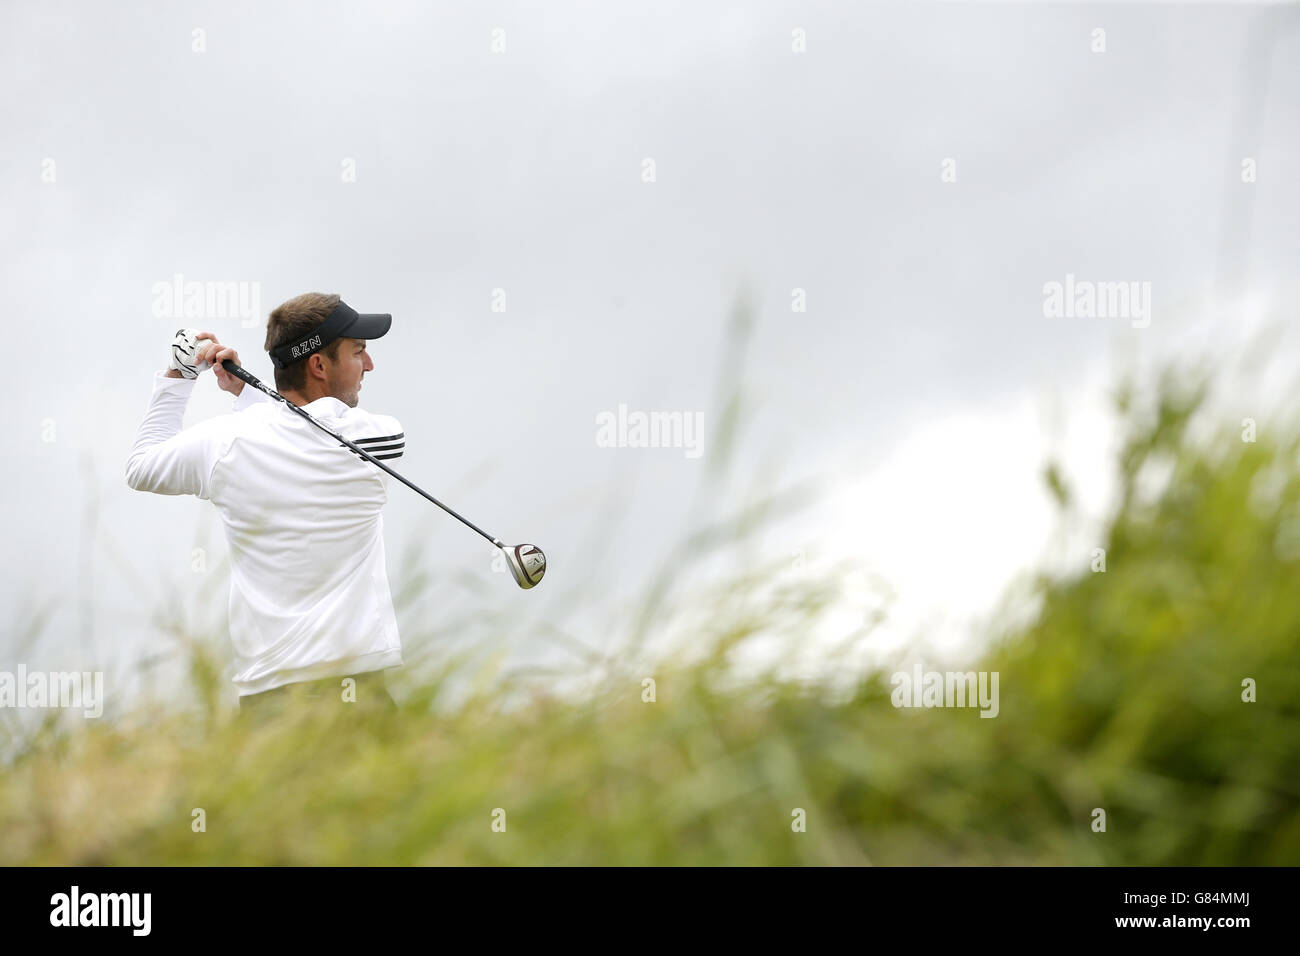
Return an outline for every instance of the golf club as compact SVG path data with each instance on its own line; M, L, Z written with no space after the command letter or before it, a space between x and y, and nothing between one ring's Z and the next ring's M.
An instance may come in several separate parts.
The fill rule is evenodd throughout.
M541 549L532 544L506 545L448 507L358 446L327 428L309 414L263 383L255 376L228 358L221 363L226 371L274 399L283 403L325 433L401 482L485 538L502 551L513 576L521 588L530 589L540 582L546 571L546 558Z

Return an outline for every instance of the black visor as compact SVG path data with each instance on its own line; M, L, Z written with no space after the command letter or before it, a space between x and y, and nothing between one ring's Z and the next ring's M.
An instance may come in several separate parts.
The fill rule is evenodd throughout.
M373 339L381 337L387 333L391 325L391 314L359 314L341 300L327 319L319 326L306 335L302 340L272 349L269 354L275 368L283 368L320 351L339 338Z

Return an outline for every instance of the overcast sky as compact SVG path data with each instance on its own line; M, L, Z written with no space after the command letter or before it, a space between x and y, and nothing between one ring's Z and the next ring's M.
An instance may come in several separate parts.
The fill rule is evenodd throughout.
M811 523L767 539L768 554L861 555L911 591L931 573L923 603L979 604L1043 533L1047 514L1032 504L1042 401L1081 412L1069 447L1085 469L1106 443L1091 406L1120 360L1188 348L1235 349L1292 290L1299 257L1300 40L1295 8L1267 6L778 3L226 3L50 4L11 1L0 7L2 280L10 332L10 419L18 450L4 470L6 620L0 665L122 667L163 648L157 609L186 604L199 624L225 625L225 543L210 503L137 494L124 485L123 464L173 331L184 324L212 330L268 381L272 367L261 349L267 312L302 291L337 292L358 310L393 313L392 332L372 346L362 405L400 418L408 437L403 473L502 539L539 543L552 562L544 587L523 593L491 570L491 548L418 497L394 485L386 514L393 590L416 581L404 556L413 541L426 549L425 605L398 615L405 636L473 614L491 618L521 661L535 654L542 621L599 648L623 605L682 534L707 459L680 448L599 448L596 417L619 409L700 413L706 444L719 417L716 386L731 303L747 289L755 322L742 384L756 409L735 463L740 479L708 503L720 517L740 502L740 489L820 476L830 488ZM1044 316L1044 285L1067 280L1150 283L1149 318ZM256 323L228 315L194 320L155 315L154 285L183 280L245 283L259 295ZM225 412L226 400L208 376L197 386L188 421ZM993 562L978 557L1016 503L1022 523ZM38 647L23 644L24 622L43 605L52 613ZM192 570L194 547L208 551L206 572Z

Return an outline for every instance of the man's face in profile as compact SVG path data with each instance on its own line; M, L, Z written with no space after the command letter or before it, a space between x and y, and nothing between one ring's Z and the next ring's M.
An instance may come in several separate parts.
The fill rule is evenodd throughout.
M326 355L326 372L330 395L342 401L350 407L355 408L358 404L362 378L365 372L373 370L374 366L366 347L366 340L350 338L339 339L335 360L330 361Z

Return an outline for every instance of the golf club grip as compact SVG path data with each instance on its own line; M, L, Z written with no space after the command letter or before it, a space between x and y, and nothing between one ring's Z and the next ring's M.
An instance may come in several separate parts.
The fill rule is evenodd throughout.
M225 359L221 364L226 371L242 380L246 383L258 387L261 383L257 378L230 359Z

